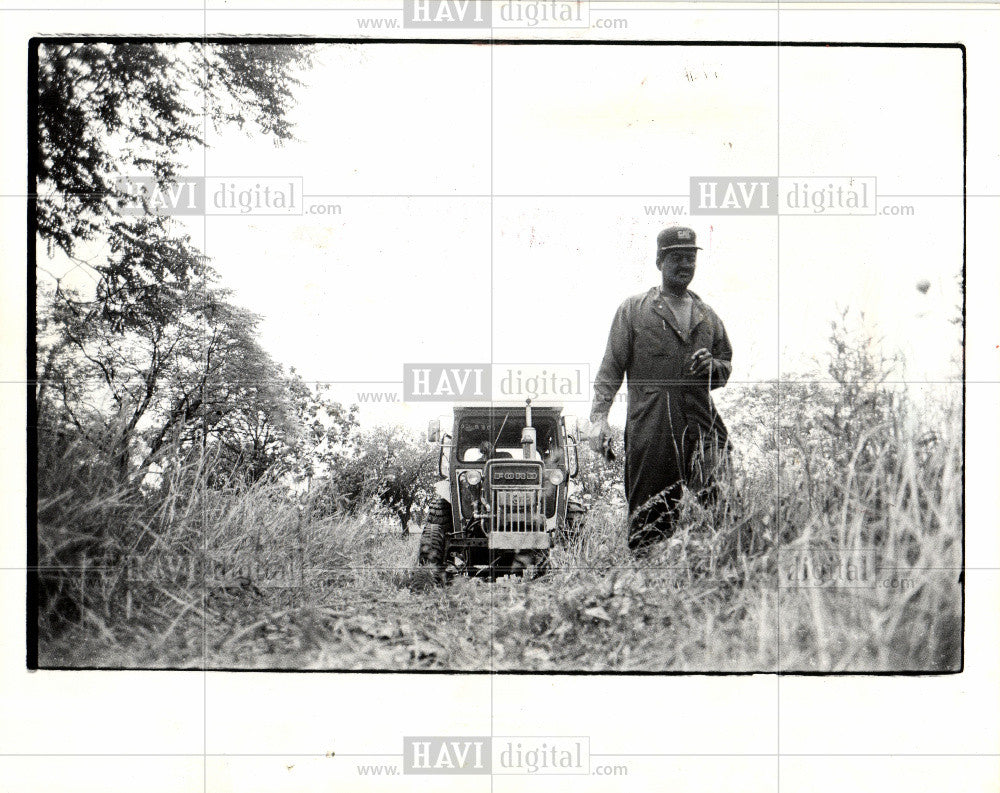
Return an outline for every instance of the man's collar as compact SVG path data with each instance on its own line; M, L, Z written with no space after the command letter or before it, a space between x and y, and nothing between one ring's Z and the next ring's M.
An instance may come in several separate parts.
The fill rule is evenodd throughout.
M666 296L667 293L664 291L662 285L658 285L650 288L647 294L654 296L652 297L662 296ZM685 292L685 296L689 296L697 302L703 302L699 295L692 290L686 288Z
M657 286L651 289L648 294L652 299L652 310L666 322L685 343L689 341L691 335L700 322L705 319L706 313L703 302L698 295L690 290L686 290L686 295L690 296L693 301L690 327L687 334L683 333L678 326L675 315L664 302L665 302L661 287Z

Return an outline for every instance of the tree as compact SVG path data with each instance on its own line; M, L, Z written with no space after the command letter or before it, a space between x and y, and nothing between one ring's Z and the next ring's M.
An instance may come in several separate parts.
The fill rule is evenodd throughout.
M288 380L291 408L298 431L294 441L284 449L285 466L297 481L305 481L308 487L314 477L322 476L336 469L344 456L355 453L355 444L358 427L357 405L347 407L325 396L330 384L318 383L311 388L292 367Z
M95 452L112 460L119 479L142 475L169 443L215 445L224 463L254 479L296 442L295 409L285 373L257 343L258 317L232 304L230 294L218 288L206 259L172 218L151 212L135 215L121 211L126 195L120 176L145 174L163 185L176 177L186 151L205 144L208 125L254 129L280 144L293 136L286 114L292 103L297 70L310 65L310 50L301 46L182 43L92 43L38 45L36 229L50 256L64 255L93 276L94 288L81 293L57 280L39 291L38 343L40 366L36 406L39 427L51 434L84 439ZM99 253L83 259L82 248Z
M120 329L113 320L102 315L92 316L84 300L57 287L52 295L45 326L53 331L40 342L47 376L38 382L36 401L40 424L53 427L66 422L89 442L116 462L120 479L143 474L168 441L193 442L197 435L204 445L212 432L225 444L237 433L248 439L253 433L237 422L249 411L265 417L270 427L282 424L288 398L284 392L284 372L256 342L258 317L231 304L227 291L213 288L203 292L171 291L169 308L128 329Z
M300 84L293 72L311 64L310 50L298 45L110 43L39 44L38 56L38 235L71 256L80 242L114 230L120 222L116 200L123 196L117 178L127 172L145 174L165 183L177 177L178 158L184 150L206 145L204 133L208 124L251 126L280 143L294 137L286 115L293 101L293 88Z
M414 506L426 499L432 490L436 475L434 453L408 431L400 426L379 426L360 435L355 442L351 453L343 455L338 459L326 484L334 494L332 499L340 508L359 509L370 505L389 510L400 522L402 534L407 534Z
M119 176L146 175L165 185L175 178L183 152L205 144L205 129L231 124L257 129L279 144L293 137L286 115L292 103L297 71L311 64L309 50L300 46L181 43L100 43L40 44L38 48L38 113L36 211L38 236L47 246L50 257L58 250L93 274L97 283L95 299L89 302L89 319L99 317L119 332L156 319L171 306L171 290L187 288L192 280L203 275L204 258L169 217L155 214L128 216L120 210L128 199ZM76 255L85 242L109 252L96 263Z

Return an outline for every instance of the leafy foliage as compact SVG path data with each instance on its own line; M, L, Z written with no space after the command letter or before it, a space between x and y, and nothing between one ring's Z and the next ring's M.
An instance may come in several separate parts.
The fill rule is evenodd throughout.
M358 435L349 453L341 455L331 467L330 475L319 487L328 508L356 512L360 510L385 510L399 519L402 533L406 534L415 507L425 504L431 493L437 476L435 453L422 440L400 426L385 425L373 428Z
M57 279L39 289L38 339L40 368L36 396L41 442L111 461L116 482L141 479L165 464L164 451L214 450L217 467L212 483L257 481L276 465L303 475L320 443L315 424L306 427L306 413L325 413L328 425L320 432L331 439L354 419L338 405L321 401L293 374L289 377L257 342L259 318L234 304L229 293L219 287L206 259L171 218L151 213L131 215L122 211L122 176L147 175L162 183L175 179L187 153L205 144L208 126L234 125L268 136L279 145L293 136L287 117L298 81L294 74L311 63L309 48L273 45L96 43L38 45L37 233L51 257L66 256L92 276L94 287L80 292Z
M607 502L624 506L624 490L623 486L624 468L624 448L622 428L612 426L613 438L612 447L614 458L609 460L592 449L586 440L580 443L578 449L579 457L580 481L585 502Z
M249 126L281 142L293 138L286 114L294 99L295 71L311 64L308 48L276 45L131 43L43 44L39 45L38 100L38 234L71 256L79 244L102 234L117 236L125 229L118 215L118 202L122 197L117 177L128 174L146 174L163 183L176 177L179 157L185 150L206 145L207 124ZM163 229L162 222L154 221L134 237L140 241ZM178 265L165 256L149 267Z
M311 63L308 48L271 45L225 45L138 43L39 44L36 229L50 256L62 254L91 274L96 284L94 296L80 296L80 312L105 324L110 333L121 333L171 321L177 291L199 286L206 277L206 259L171 217L150 212L131 216L122 206L130 201L123 177L148 176L163 186L176 178L186 153L205 144L208 125L235 124L267 134L279 145L293 136L286 114L294 98L295 72ZM64 290L63 301L75 297Z

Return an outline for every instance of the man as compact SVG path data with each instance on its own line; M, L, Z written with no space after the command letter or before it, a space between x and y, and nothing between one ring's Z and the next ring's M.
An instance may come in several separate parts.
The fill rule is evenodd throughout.
M728 433L712 402L710 391L726 384L731 371L732 350L723 323L712 309L688 288L694 276L697 250L695 231L678 225L662 230L657 237L656 265L662 276L661 285L624 300L614 316L605 354L595 381L595 397L591 414L590 439L596 450L606 449L611 437L607 417L613 400L627 374L628 412L625 433L625 488L629 506L629 547L636 552L671 534L674 513L685 484L705 499L714 491L714 474L726 456Z

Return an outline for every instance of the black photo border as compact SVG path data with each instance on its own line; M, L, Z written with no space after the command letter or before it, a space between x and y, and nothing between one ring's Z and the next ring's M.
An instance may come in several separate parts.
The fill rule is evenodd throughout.
M599 676L734 676L765 675L808 677L934 677L963 673L965 664L966 598L966 514L965 493L966 479L967 315L967 219L968 136L967 49L961 42L886 42L734 40L592 40L464 38L385 38L270 36L78 36L33 36L28 43L27 128L28 160L27 175L26 458L27 462L26 651L27 670L66 671L120 671L259 672L345 674ZM263 44L303 45L322 44L369 45L581 46L632 47L702 47L920 49L958 49L962 60L962 251L961 286L962 299L961 512L961 647L959 668L952 670L865 670L825 671L769 669L725 671L645 670L489 670L409 669L303 669L212 666L156 667L94 666L39 666L38 623L39 594L37 500L37 439L35 390L37 383L37 269L37 178L39 162L38 95L39 46L43 45L103 43L122 45L142 43Z

